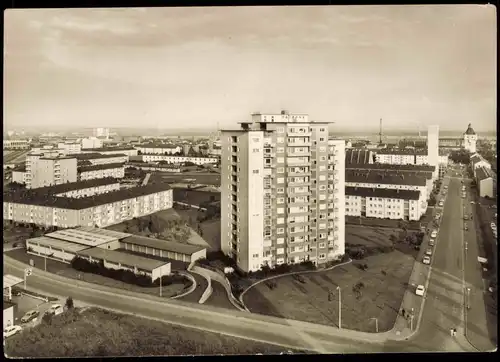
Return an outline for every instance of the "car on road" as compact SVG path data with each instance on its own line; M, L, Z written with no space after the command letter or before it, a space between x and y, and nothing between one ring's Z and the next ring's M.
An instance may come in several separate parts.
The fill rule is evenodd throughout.
M448 186L446 184L444 187L444 190L447 190L448 188Z
M430 265L431 261L430 257L426 255L426 256L423 257L423 264Z
M30 310L32 311L28 311L21 319L21 323L27 323L37 319L40 314L40 312L36 310Z
M442 201L440 201L438 205L439 207L443 207L444 206L444 202Z
M435 239L431 238L430 240L429 238L429 246L434 246L435 244Z
M427 248L425 254L429 256L431 256L433 252L432 249L433 248Z
M59 304L53 304L47 311L46 313L48 314L59 315L63 313L64 311L63 307Z
M466 195L464 194L461 195L462 198L466 198Z
M468 220L469 219L468 215L464 215L463 219L464 217L464 220Z
M7 338L12 336L22 331L22 329L20 326L16 325L11 325L13 326L7 326L4 330L4 338Z
M437 236L437 230L433 230L431 234L431 238L436 238Z
M465 232L466 231L468 231L468 227L466 224L464 227Z
M425 292L425 287L422 285L418 285L415 292L416 294L416 295L420 296L424 296Z
M473 201L471 201L470 204L475 204L475 202Z

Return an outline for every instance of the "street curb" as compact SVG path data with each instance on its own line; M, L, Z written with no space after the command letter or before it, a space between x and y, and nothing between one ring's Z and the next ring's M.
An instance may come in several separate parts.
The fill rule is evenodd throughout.
M287 276L294 275L306 274L324 272L332 270L337 267L341 266L346 265L352 262L352 259L349 259L349 260L340 264L335 265L331 267L320 270L313 270L294 272L287 273L273 276L260 280L254 283L245 289L240 295L238 299L241 304L245 309L247 312L252 313L248 309L243 301L244 294L249 290L255 286L263 282L274 279Z

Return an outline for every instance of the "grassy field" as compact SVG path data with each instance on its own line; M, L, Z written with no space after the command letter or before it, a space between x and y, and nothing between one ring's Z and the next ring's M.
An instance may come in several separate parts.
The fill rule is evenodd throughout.
M176 211L181 217L186 219L191 227L196 231L198 230L198 225L199 223L202 232L201 237L211 246L211 251L220 250L220 219L207 220L202 222L201 223L197 221L197 217L200 212L192 207L191 209L187 210L180 209L176 209Z
M155 287L147 288L125 283L121 281L90 273L85 273L79 272L74 269L68 264L49 259L47 259L47 271L56 274L73 279L78 280L79 273L82 281L88 282L110 287L133 291L134 292L150 294L159 296L159 287ZM6 252L5 254L28 265L31 259L36 267L43 269L45 267L44 262L44 258L28 254L24 249L17 249ZM162 296L166 298L176 295L180 292L185 289L184 284L176 283L168 286L164 286L162 290ZM188 284L185 288L189 288Z
M220 201L221 196L220 192L199 191L195 190L183 189L177 188L173 190L173 197L174 201L176 201L198 206L202 203L207 202L211 202Z
M390 330L393 326L413 267L415 251L406 245L401 245L400 249L384 254L373 255L347 265L328 271L302 275L302 282L291 276L285 276L274 279L278 286L272 290L264 283L259 284L248 291L244 297L244 302L252 312L334 326L338 326L338 293L336 289L339 285L342 293L342 327L362 331L375 332L375 322L373 318L377 318L380 332ZM399 230L378 229L364 227L346 226L346 243L369 246L385 246L393 244L389 239L390 234ZM363 271L358 267L366 263L367 269ZM360 282L363 286L356 288ZM328 295L331 291L330 301Z
M54 318L51 325L44 323L11 338L6 341L5 352L8 357L36 357L40 358L73 357L137 356L211 355L216 354L278 354L286 348L238 338L171 325L157 321L121 314L117 314L101 309L91 308L80 313L76 310L67 312Z

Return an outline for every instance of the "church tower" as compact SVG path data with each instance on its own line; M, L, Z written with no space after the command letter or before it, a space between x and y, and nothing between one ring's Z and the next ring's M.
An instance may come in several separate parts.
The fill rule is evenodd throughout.
M472 153L476 153L476 149L477 135L471 126L470 122L465 133L464 134L464 148L470 152Z

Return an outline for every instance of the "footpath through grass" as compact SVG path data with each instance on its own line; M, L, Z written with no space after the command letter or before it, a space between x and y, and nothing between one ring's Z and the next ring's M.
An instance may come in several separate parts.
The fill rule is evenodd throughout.
M50 324L43 322L38 326L14 336L6 341L5 352L7 356L20 358L93 357L124 356L164 356L187 355L240 354L278 354L284 351L283 347L232 337L210 332L204 332L194 329L186 328L124 314L119 314L102 309L90 308L81 313L77 310L71 310L53 318Z

